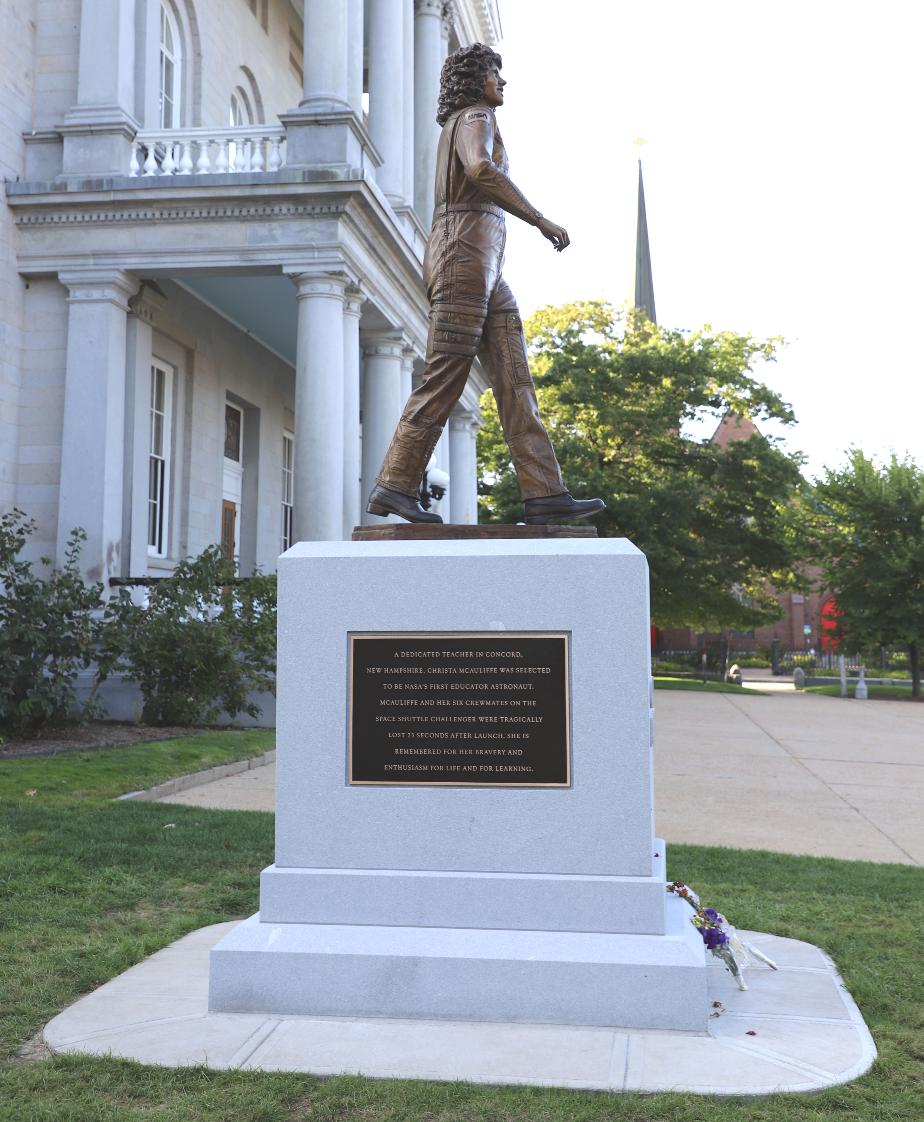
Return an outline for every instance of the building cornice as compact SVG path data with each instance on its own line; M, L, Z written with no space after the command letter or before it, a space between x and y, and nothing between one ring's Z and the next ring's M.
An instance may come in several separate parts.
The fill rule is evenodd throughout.
M79 191L48 183L44 192L34 183L7 196L19 228L17 267L23 276L48 276L92 261L145 276L181 278L203 272L260 273L299 272L309 262L312 268L344 271L393 324L405 324L416 341L426 338L426 297L421 275L421 254L412 233L402 224L375 183L365 179L323 179L298 172L255 179L203 183L204 175L149 185L135 177L108 181L95 190L86 185Z
M465 45L479 41L491 46L497 45L502 36L501 24L496 0L450 0L449 5L450 16L455 27L460 41Z
M137 224L189 222L225 220L259 220L324 215L341 215L347 211L348 202L324 203L232 204L202 204L194 206L132 206L79 210L40 211L35 213L24 212L17 215L16 224L21 227L60 225L70 226L120 223Z

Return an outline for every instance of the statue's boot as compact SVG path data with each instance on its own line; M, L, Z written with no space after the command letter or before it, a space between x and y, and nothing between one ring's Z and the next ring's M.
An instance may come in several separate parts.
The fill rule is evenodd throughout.
M591 517L605 509L605 503L599 498L576 500L567 491L557 495L524 499L525 522L530 525L544 525L551 519L566 518L577 519Z
M442 524L441 515L423 510L415 496L404 494L378 484L370 494L366 508L368 513L383 517L391 513L414 523Z

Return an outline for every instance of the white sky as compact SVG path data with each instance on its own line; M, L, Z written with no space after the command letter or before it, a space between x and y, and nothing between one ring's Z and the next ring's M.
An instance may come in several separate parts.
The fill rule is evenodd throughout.
M922 52L924 48L924 5L915 0L772 0L500 0L507 103L497 112L515 180L533 204L568 229L573 245L559 256L535 230L509 218L506 275L525 315L542 305L600 296L620 306L630 293L633 273L637 178L637 136L646 139L642 154L658 321L667 327L724 329L786 337L789 346L760 376L793 404L799 424L786 436L787 446L807 452L809 474L843 462L843 452L851 443L880 456L892 448L924 464L924 339L921 318L924 235Z

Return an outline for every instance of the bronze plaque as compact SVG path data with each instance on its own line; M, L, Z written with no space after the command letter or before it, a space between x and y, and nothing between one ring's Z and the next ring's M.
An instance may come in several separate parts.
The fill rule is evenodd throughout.
M397 633L354 633L349 636L348 780L350 784L503 787L570 787L569 633L536 632L401 632Z

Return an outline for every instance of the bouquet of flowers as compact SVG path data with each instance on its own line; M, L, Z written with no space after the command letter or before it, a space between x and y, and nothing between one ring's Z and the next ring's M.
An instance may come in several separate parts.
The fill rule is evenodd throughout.
M666 891L684 899L695 911L690 920L699 931L708 950L723 962L734 978L740 990L748 989L743 977L743 969L753 960L761 961L774 970L779 969L775 963L750 943L744 940L722 914L712 907L703 907L697 894L683 882L675 881L667 884Z

